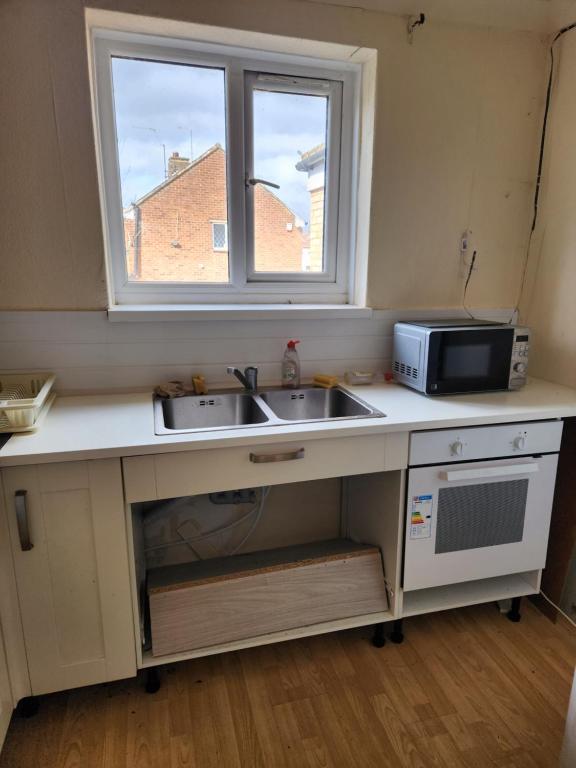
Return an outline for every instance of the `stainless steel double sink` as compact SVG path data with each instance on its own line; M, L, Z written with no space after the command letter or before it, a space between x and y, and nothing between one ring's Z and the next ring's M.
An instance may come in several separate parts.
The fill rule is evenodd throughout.
M298 423L369 418L382 418L386 415L373 408L359 398L339 388L327 389L307 387L291 390L271 388L255 392L224 392L198 396L193 395L170 399L155 397L154 406L155 433L159 435L191 432L241 428L253 426L274 426Z

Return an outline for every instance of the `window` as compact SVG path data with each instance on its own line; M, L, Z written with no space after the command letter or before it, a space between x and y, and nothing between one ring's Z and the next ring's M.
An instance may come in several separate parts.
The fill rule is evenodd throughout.
M227 224L224 222L212 222L212 246L215 251L227 251L228 247Z
M155 39L94 31L95 107L107 254L112 285L111 302L119 304L256 301L347 301L351 269L354 109L357 72L354 66L321 61L307 64L258 52L253 59L227 47L162 40L158 45Z

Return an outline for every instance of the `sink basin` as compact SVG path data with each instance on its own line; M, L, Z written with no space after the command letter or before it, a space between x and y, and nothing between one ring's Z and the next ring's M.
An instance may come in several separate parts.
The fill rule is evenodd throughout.
M156 434L167 434L173 432L222 429L254 425L264 425L270 420L255 399L250 394L238 393L195 396L187 396L171 399L156 399L154 403Z
M382 413L371 407L353 395L339 389L324 389L309 387L303 387L296 390L270 389L251 394L246 392L229 392L198 396L190 395L172 399L154 398L155 433L159 435L214 430L233 429L252 426L263 426L270 427L290 423L383 417Z
M382 414L341 389L302 388L295 390L284 390L261 392L260 397L278 418L287 421L318 421L341 418L354 418L374 416L382 416Z

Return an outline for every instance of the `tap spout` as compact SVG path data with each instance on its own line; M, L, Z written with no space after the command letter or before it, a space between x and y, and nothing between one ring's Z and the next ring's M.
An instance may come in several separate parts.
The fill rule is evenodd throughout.
M227 369L227 373L235 376L240 382L246 391L253 392L257 391L257 384L258 368L254 366L249 366L245 368L243 373L239 368L230 365Z

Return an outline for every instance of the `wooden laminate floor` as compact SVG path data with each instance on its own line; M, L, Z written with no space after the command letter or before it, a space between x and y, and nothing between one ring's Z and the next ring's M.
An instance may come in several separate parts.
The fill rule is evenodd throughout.
M405 644L373 648L366 628L201 659L166 668L161 689L155 696L144 693L141 680L127 681L43 697L39 714L30 720L14 719L0 760L0 768L236 768L332 767L467 766L475 768L527 768L556 766L563 733L565 715L576 658L576 630L551 623L530 604L523 605L523 622L513 625L490 604L405 620Z

